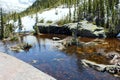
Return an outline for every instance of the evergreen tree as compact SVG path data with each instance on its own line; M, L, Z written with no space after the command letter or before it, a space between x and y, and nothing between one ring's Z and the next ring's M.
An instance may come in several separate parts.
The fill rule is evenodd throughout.
M1 19L1 39L5 38L4 37L4 27L3 16L3 12L1 7L0 12L1 17L0 15Z
M37 35L39 32L38 25L37 27L38 19L38 14L36 12L36 21L34 26L35 34Z
M20 15L18 18L18 29L20 33L22 30L22 23Z
M91 14L92 10L92 5L91 4L92 0L88 0L88 14Z

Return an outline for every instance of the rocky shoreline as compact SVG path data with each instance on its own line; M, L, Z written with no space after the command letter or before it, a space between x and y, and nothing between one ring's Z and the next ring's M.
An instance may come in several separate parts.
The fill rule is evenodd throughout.
M68 47L68 51L69 49L69 47L72 46L77 46L77 48L76 47L76 52L81 55L85 54L83 55L87 56L88 54L93 60L88 59L90 58L84 58L82 57L81 61L84 66L90 67L98 71L103 72L107 72L115 76L120 77L120 56L119 52L120 50L118 50L119 48L119 45L116 50L115 48L116 51L115 51L111 49L112 50L108 51L104 50L107 48L109 49L110 47L108 46L112 44L108 42L103 41L105 40L103 39L94 39L88 42L83 42L78 40L80 40L80 37L75 39L74 37L68 37L62 40L54 40L62 45L56 47L58 48L58 49L66 51ZM99 61L103 63L101 63L97 62L95 59L92 58L98 58L96 57L101 57L105 58L105 60L107 63L104 62L104 59L103 61L101 60ZM105 48L100 48L99 46L100 44L103 47ZM94 56L92 55L98 55L94 57L92 57L90 56ZM94 50L94 48L97 49L92 51L92 47ZM82 53L82 48L83 49L86 49L83 51ZM77 49L80 49L81 51L78 51ZM115 46L110 46L113 47ZM57 37L56 39L58 39ZM115 42L114 44L116 44ZM90 47L90 51L89 49Z
M106 33L103 27L97 27L97 26L93 24L88 22L89 21L81 21L83 22L75 23L69 23L62 26L59 26L54 24L42 23L38 23L37 26L39 30L40 33L49 34L57 34L72 35L73 36L74 35L82 37L98 38L104 38L113 36L114 37L120 37L117 32L116 34L110 33Z
M102 72L107 72L114 75L115 76L120 77L120 66L118 65L111 65L99 64L89 60L84 59L80 61L82 62L82 64L87 67L93 68L95 70Z

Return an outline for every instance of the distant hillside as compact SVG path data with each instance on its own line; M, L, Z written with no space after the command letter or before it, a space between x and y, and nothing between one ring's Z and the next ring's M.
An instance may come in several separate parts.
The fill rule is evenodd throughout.
M47 8L54 8L60 5L72 5L77 2L75 1L77 0L36 0L33 4L33 5L28 8L24 11L22 12L22 16L24 13L24 15L28 14L32 14Z

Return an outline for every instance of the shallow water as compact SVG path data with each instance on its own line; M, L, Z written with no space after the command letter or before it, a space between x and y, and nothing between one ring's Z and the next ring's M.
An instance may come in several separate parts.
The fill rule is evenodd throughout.
M15 56L15 57L24 61L30 64L44 72L49 74L50 75L54 77L58 80L120 80L120 78L117 78L110 74L105 72L99 72L95 70L91 69L93 68L85 67L85 66L81 64L81 59L82 59L86 58L91 60L95 60L101 63L101 59L105 61L102 61L105 62L107 64L106 58L105 60L104 57L99 57L96 59L92 59L98 56L91 56L91 52L90 54L86 52L86 53L83 51L85 50L80 50L83 52L81 55L77 49L77 47L75 46L68 47L66 50L58 50L55 46L60 44L52 40L52 37L56 36L61 38L62 39L66 37L67 36L51 35L43 35L35 37L36 36L29 35L27 36L21 37L21 40L18 42L8 42L10 41L4 42L0 42L0 51L4 52L10 55ZM33 45L33 46L30 50L21 52L14 52L9 50L9 47L15 45L21 42L26 42ZM119 48L120 40L116 39L107 39L106 42L109 42L110 46L109 48L108 46L108 50L110 48L111 51L116 50L116 48ZM85 42L89 42L95 39L91 39L81 38L80 40ZM103 47L99 46L101 48L105 48L107 47ZM112 46L112 50L111 48ZM85 54L83 54L84 52Z

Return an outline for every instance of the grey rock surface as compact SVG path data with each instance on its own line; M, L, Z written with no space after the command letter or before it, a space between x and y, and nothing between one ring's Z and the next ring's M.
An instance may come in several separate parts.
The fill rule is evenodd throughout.
M4 53L1 53L0 51L0 80L56 80L56 79L39 70L22 61L15 58Z

